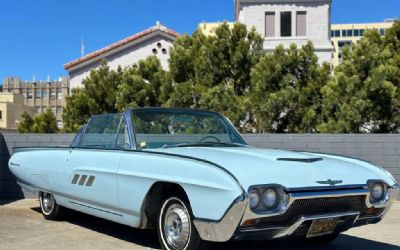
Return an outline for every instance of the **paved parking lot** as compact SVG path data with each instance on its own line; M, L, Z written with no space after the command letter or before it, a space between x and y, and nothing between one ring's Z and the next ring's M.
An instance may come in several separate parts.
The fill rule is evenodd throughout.
M46 221L40 213L37 200L22 200L15 202L6 202L0 203L0 249L81 249L159 249L155 231L150 230L144 231L131 228L75 212L71 212L66 220L61 222ZM353 229L341 236L334 242L324 247L319 247L281 241L269 242L235 242L211 245L211 249L223 249L230 250L243 249L250 250L273 249L298 249L302 250L315 249L333 250L342 249L354 250L358 249L367 250L400 250L400 203L396 203L389 214L380 224L367 226Z

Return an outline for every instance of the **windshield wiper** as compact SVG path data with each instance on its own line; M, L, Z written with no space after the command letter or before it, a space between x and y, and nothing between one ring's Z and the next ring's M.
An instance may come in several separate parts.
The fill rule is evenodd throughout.
M168 148L187 147L209 147L217 146L236 147L246 147L248 146L243 144L230 142L231 143L225 142L200 142L198 143L182 143L167 145L167 144L162 147L163 148Z

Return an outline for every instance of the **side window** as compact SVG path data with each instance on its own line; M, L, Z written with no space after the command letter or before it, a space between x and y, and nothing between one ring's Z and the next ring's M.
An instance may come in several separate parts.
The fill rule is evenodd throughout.
M115 148L118 149L130 149L131 147L131 145L128 130L125 119L122 119L119 129L116 141Z
M106 149L113 149L118 134L118 130L121 120L123 116L119 114L115 115L108 115L96 116L92 118L87 126L85 133L82 138L81 147L95 148Z

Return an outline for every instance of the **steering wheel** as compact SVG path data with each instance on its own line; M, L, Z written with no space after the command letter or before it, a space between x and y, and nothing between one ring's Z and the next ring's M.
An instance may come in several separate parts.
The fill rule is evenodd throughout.
M205 137L200 140L199 139L199 143L201 143L208 139L213 139L217 142L220 143L221 142L217 137L213 136L207 136Z

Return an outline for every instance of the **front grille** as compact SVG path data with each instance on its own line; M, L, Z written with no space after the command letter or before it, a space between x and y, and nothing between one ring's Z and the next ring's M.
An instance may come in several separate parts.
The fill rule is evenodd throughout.
M257 224L257 227L264 226L284 226L288 224L298 220L301 216L309 216L323 214L356 211L360 211L360 218L368 213L368 209L365 202L367 196L345 196L343 197L315 198L311 199L303 199L294 201L287 211L283 214L278 216L269 217L260 219ZM378 209L375 213L379 213ZM368 215L374 215L369 213Z

